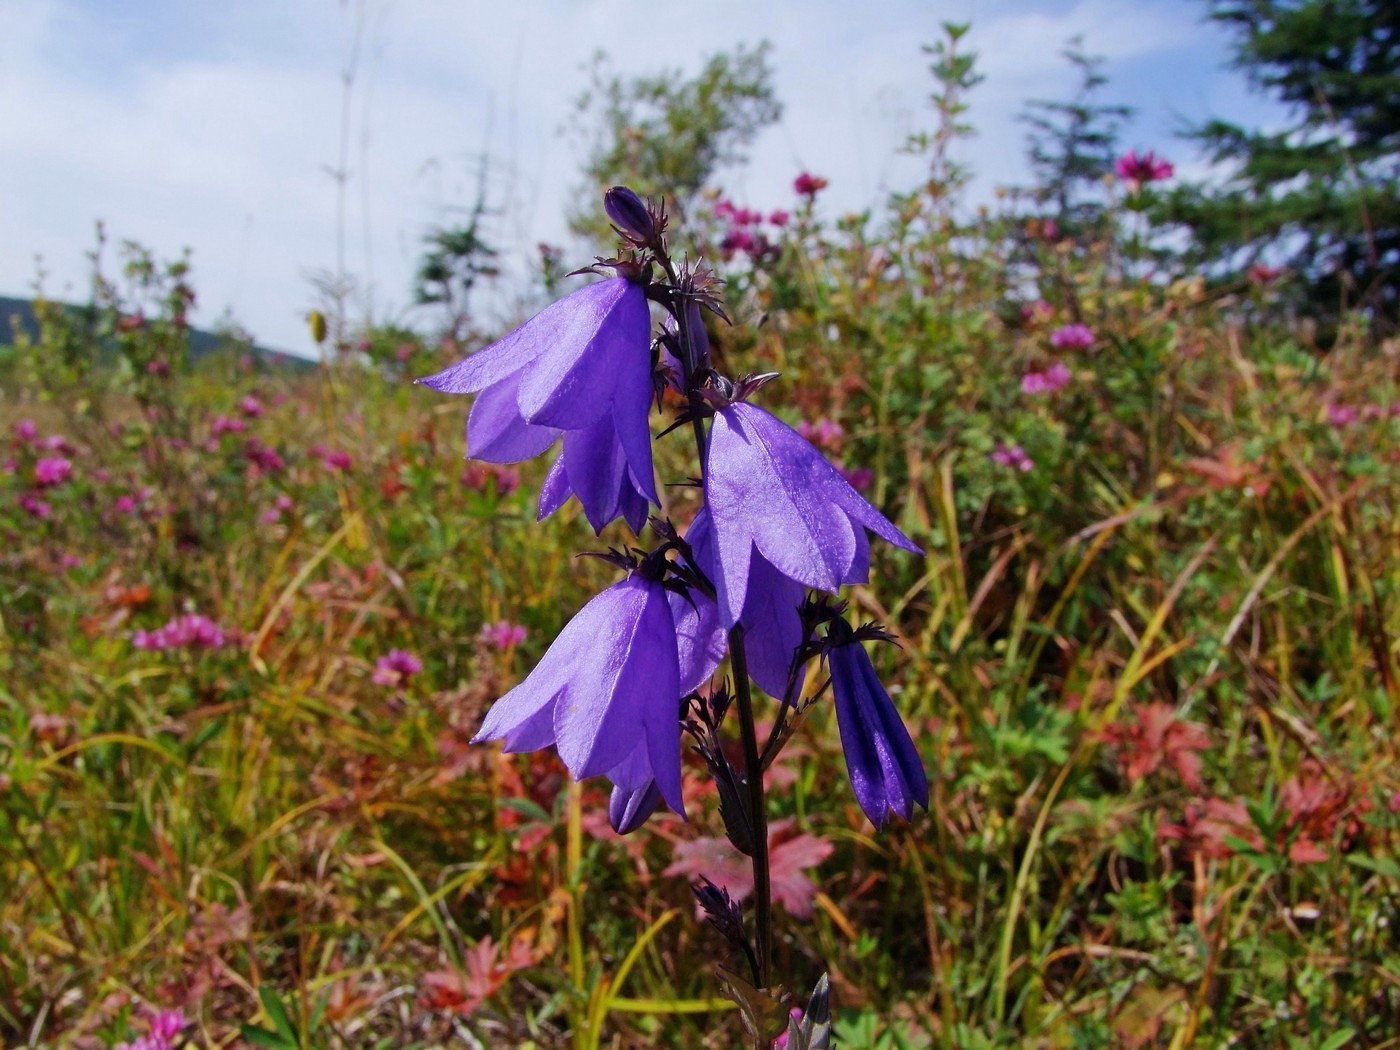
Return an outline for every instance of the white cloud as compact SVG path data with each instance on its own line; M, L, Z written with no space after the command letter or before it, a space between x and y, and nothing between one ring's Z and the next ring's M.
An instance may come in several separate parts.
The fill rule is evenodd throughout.
M573 101L588 81L583 66L602 47L623 73L697 67L705 54L770 38L785 118L754 147L752 167L725 175L734 191L765 208L790 202L792 176L805 166L832 179L827 207L857 208L919 178L919 164L894 152L909 130L931 126L929 59L918 46L937 37L941 19L973 22L968 45L988 78L969 97L979 134L964 151L981 175L977 193L1020 177L1024 134L1014 119L1027 97L1064 97L1074 83L1058 53L1072 35L1109 60L1109 98L1145 99L1157 107L1134 131L1133 143L1161 147L1171 123L1164 96L1196 116L1218 103L1232 79L1211 69L1221 49L1201 51L1202 27L1180 0L1080 0L1046 3L945 0L933 10L916 0L857 6L834 0L780 0L760 6L716 0L683 16L616 0L505 5L457 0L353 0L317 4L251 0L235 5L191 5L159 0L133 8L74 0L7 0L0 10L0 208L9 249L0 259L0 289L13 293L29 286L34 253L42 253L53 274L50 290L82 292L93 221L105 218L114 237L136 237L167 258L192 247L203 324L227 307L263 341L309 353L302 316L314 299L307 272L334 268L338 232L344 235L349 269L374 283L379 311L405 304L422 234L450 206L471 203L477 157L490 155L492 202L505 206L495 236L518 266L541 240L562 240L567 194L578 183ZM358 24L362 42L352 84L346 218L338 224L333 169L340 146L343 73ZM1193 74L1147 84L1138 73L1153 64Z

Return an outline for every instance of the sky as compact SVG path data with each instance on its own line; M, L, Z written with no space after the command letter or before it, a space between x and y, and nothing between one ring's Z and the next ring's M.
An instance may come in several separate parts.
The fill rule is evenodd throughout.
M1028 99L1068 99L1078 82L1061 52L1076 35L1110 78L1100 100L1136 107L1121 136L1124 148L1155 149L1188 178L1207 169L1180 131L1213 115L1267 127L1282 115L1229 68L1230 37L1204 19L1204 0L1010 0L708 0L704 5L640 5L619 0L249 0L222 4L167 0L2 0L0 21L0 295L31 295L40 272L49 297L85 300L99 220L107 234L106 265L115 270L115 244L135 239L166 260L190 252L199 326L232 321L267 346L314 355L305 316L319 302L315 282L342 269L356 281L356 311L380 321L429 327L433 316L412 309L412 278L427 230L463 217L486 159L490 241L501 249L507 275L486 306L506 321L513 307L510 275L523 273L541 242L569 246L565 216L581 182L582 138L575 101L588 84L590 59L603 50L619 74L695 73L708 55L768 39L783 116L752 146L747 165L722 172L718 181L737 203L766 210L793 204L792 178L805 169L830 180L820 206L834 215L880 203L886 193L918 184L921 164L897 151L910 132L931 127L929 59L919 46L939 38L944 20L972 24L965 42L986 79L967 96L977 135L958 151L976 175L968 205L992 201L996 187L1027 182L1024 127L1016 120ZM590 261L577 245L564 258L571 267Z

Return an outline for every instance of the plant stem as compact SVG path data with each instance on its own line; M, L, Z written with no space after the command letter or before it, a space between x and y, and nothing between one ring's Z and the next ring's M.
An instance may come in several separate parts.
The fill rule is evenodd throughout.
M751 859L756 909L755 979L759 987L769 987L771 971L772 921L771 883L762 758L759 751L747 665L743 628L736 623L728 632L729 655L734 679L744 758L748 818L753 839ZM656 255L668 278L674 297L670 305L672 314L676 321L681 363L686 373L685 382L703 489L707 456L707 435L702 416L703 402L695 385L700 364L685 297L679 293L680 283L670 259L660 249Z
M762 766L758 748L752 701L747 670L743 628L736 624L729 632L730 657L735 681L735 697L737 702L744 755L745 779L748 796L748 813L753 836L752 864L756 907L756 947L759 987L767 987L770 981L772 930L771 881L769 867L768 836Z

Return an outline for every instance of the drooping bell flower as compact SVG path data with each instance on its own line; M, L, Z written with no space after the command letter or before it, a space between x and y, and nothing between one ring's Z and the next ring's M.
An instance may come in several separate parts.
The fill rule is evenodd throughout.
M623 787L636 788L645 767L661 796L676 812L684 814L681 793L679 699L681 695L675 624L662 582L639 570L591 599L563 629L532 672L491 707L474 741L502 739L508 752L533 751L553 744L570 773L578 780L605 773L627 780Z
M468 457L490 462L511 463L539 455L563 435L564 446L550 503L541 502L541 517L557 508L571 495L577 496L596 531L618 516L626 516L635 529L646 519L636 508L659 502L654 482L648 417L651 394L650 319L644 288L626 277L616 277L590 285L557 302L508 335L444 371L416 381L445 393L479 393L467 424Z
M821 453L784 422L753 404L737 402L715 410L706 459L705 496L716 538L718 571L714 580L723 622L727 628L741 619L747 598L751 566L755 553L792 582L834 593L844 584L866 582L869 568L867 529L908 552L923 553L918 547L864 499Z
M779 571L760 553L755 553L750 562L743 605L737 621L744 631L748 675L770 696L783 698L795 650L805 641L800 611L805 595L805 588ZM687 530L686 539L700 568L714 581L719 575L716 539L708 509L701 509ZM726 634L714 602L707 607L716 611L711 630L717 634L719 655L723 656Z
M827 652L840 738L853 790L865 815L879 828L885 827L890 810L909 820L916 804L927 811L929 786L920 756L890 697L879 680L864 646L845 620L838 616L829 622Z
M609 821L614 831L621 835L629 834L642 826L661 803L661 795L653 776L645 744L639 744L625 761L606 775L614 783L609 802Z
M720 624L717 604L693 587L686 595L675 591L666 592L675 628L675 642L678 660L678 699L692 693L711 677L724 657L727 644L726 633ZM606 774L614 785L609 802L609 821L616 832L625 835L643 825L661 801L645 746L639 745L625 761Z

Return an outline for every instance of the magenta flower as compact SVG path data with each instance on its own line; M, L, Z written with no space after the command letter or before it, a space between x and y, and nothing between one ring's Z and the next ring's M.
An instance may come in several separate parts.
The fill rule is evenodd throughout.
M1333 403L1327 406L1326 414L1329 424L1336 428L1348 426L1356 421L1358 417L1358 410L1353 406Z
M353 465L352 457L344 451L336 450L326 452L322 459L324 466L334 472L349 471Z
M20 507L28 514L41 520L48 519L52 513L52 509L49 503L30 493L24 493L19 500Z
M837 465L837 469L853 488L862 493L868 491L874 483L874 472L870 468L862 467L853 468Z
M117 1044L115 1050L174 1050L179 1034L190 1024L179 1009L152 1011L148 1019L148 1032L133 1041Z
M417 381L445 393L479 393L468 421L468 456L489 462L512 463L539 455L563 435L564 447L541 497L541 517L549 514L572 495L577 496L596 531L621 514L637 529L644 522L646 504L659 502L654 483L648 417L651 395L650 318L643 286L620 276L590 285L557 302L502 339L448 369Z
M284 469L285 463L282 457L275 448L264 444L256 439L252 439L247 442L244 451L244 455L251 467L260 472L267 474L275 474Z
M1063 362L1056 361L1047 369L1043 371L1032 370L1023 376L1021 386L1023 392L1029 394L1054 393L1064 388L1072 379L1072 373Z
M1115 164L1115 172L1125 180L1140 185L1171 178L1175 170L1171 163L1159 157L1150 150L1141 155L1132 150L1119 157Z
M1022 447L1018 444L1008 446L1004 443L999 443L989 458L1001 465L1006 466L1024 473L1033 469L1034 463Z
M786 226L790 219L790 213L784 210L775 210L768 215L768 222L773 225L779 227Z
M806 440L821 448L833 450L840 447L844 434L844 430L840 423L822 417L813 423L802 419L795 429L797 433Z
M423 665L421 659L411 652L401 649L391 649L387 654L378 658L372 679L375 684L394 687L403 683L413 676L422 671Z
M830 622L828 657L839 733L853 790L864 813L879 828L885 827L890 810L909 821L915 804L927 810L929 786L919 753L893 704L879 680L864 647L845 620L838 617Z
M152 631L138 630L133 634L133 645L139 649L157 651L176 649L217 648L227 644L228 638L220 627L207 617L192 612L175 618L163 626Z
M803 172L796 177L793 186L794 192L799 195L814 199L818 192L827 187L828 182L825 178L813 175L807 172Z
M35 465L34 472L34 478L35 484L42 488L57 486L68 480L72 474L72 465L69 460L61 456L40 458Z
M1050 344L1057 349L1076 349L1081 350L1091 348L1096 340L1092 329L1081 323L1073 323L1059 328L1050 336Z
M248 395L241 399L239 403L239 409L247 418L258 418L262 416L264 409L260 400L254 396Z
M705 496L716 536L718 570L715 580L723 624L728 628L741 619L746 601L754 552L790 581L834 593L844 584L866 581L869 564L867 529L907 551L923 552L853 488L839 471L793 429L756 405L738 402L715 411L706 460Z
M525 627L504 620L500 620L493 624L484 625L480 631L480 635L487 645L500 651L506 651L514 648L524 641L527 633Z
M30 419L23 419L13 425L13 432L17 440L22 443L28 443L32 441L37 437L38 431L36 424Z
M681 694L675 623L664 586L641 570L597 595L565 626L533 671L490 709L475 741L502 739L508 752L523 752L555 745L562 761L577 780L603 773L628 792L640 791L650 777L662 797L676 812L684 814L681 791L679 700Z

